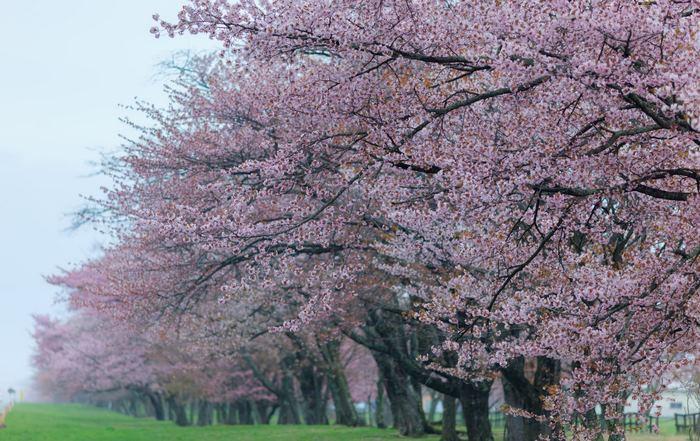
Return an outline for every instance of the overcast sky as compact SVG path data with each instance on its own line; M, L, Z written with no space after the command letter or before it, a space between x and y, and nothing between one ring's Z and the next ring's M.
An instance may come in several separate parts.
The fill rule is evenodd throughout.
M90 230L66 232L71 220L68 214L81 206L81 194L96 194L103 181L97 177L88 177L94 170L89 163L99 158L98 151L112 151L121 144L118 135L128 131L118 119L127 113L119 104L131 104L136 97L163 104L162 79L157 77L157 65L179 49L204 50L214 45L205 38L154 39L149 33L153 13L158 12L165 17L174 17L184 0L24 0L3 3L0 18L0 392L0 399L9 386L26 387L31 376L30 357L33 344L30 335L32 324L31 315L37 313L62 313L54 301L57 289L44 283L43 276L93 255L98 248L100 238Z

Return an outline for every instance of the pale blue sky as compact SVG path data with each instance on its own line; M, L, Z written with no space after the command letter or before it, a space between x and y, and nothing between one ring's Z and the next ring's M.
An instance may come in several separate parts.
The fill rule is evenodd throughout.
M98 159L98 150L114 150L120 143L118 135L127 131L118 118L127 112L118 105L132 103L135 97L163 104L162 81L155 77L157 65L175 51L184 49L201 50L214 47L206 38L154 39L149 33L153 13L158 12L165 17L174 17L184 0L0 0L2 11L0 15L0 392L11 386L25 387L31 374L29 360L33 343L30 337L32 313L61 313L53 301L57 290L44 282L43 276L94 254L100 239L89 229L71 233L65 231L71 222L67 214L82 206L80 194L96 194L101 179L84 177L92 172L89 162Z

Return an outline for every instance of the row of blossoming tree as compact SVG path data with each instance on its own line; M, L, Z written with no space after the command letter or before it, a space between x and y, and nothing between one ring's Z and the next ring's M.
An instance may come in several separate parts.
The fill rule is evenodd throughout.
M700 133L700 3L696 0L489 1L415 0L257 1L193 0L172 23L155 16L154 35L204 34L221 43L220 57L201 57L182 67L167 109L139 106L152 121L106 166L115 183L95 205L93 220L115 238L102 257L51 279L67 289L76 314L67 324L41 319L37 326L39 375L52 388L73 393L118 388L169 399L176 411L183 395L200 397L205 421L210 403L254 403L265 422L275 407L282 422L326 422L326 400L331 396L338 423L359 424L348 377L359 369L365 391L386 392L394 423L404 435L419 435L430 430L420 403L421 386L445 394L445 430L449 433L456 400L461 404L469 441L493 439L489 418L489 393L494 381L502 382L509 440L563 439L568 432L581 439L621 439L623 404L634 395L648 411L654 400L645 385L664 383L667 374L691 362L698 349L700 308ZM358 345L366 351L350 357ZM345 368L354 356L356 369Z

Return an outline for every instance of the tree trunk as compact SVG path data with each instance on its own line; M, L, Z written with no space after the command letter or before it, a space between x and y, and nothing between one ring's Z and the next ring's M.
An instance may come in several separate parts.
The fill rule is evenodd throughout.
M174 417L175 424L179 426L189 426L190 422L186 412L185 405L181 404L176 398L171 396L168 400L169 405L172 410Z
M459 441L456 429L456 400L454 397L446 395L443 400L443 413L442 424L441 441Z
M199 407L198 411L197 424L199 426L207 426L212 424L212 407L210 403L204 400L199 402Z
M126 411L127 415L134 417L138 417L138 406L136 397L132 394L128 399L127 402Z
M234 425L238 424L238 417L236 405L233 403L226 403L223 405L225 409L224 411L225 415L225 425Z
M545 404L542 398L551 394L550 389L559 387L561 376L561 362L551 358L540 356L537 359L537 364L534 381L535 390L537 393L538 413L547 417L549 416L549 412L545 410ZM549 436L554 440L565 440L566 436L563 427L559 426L552 427L549 422L549 417L542 422L537 422L537 439L541 439L542 435Z
M318 344L326 365L328 381L328 386L334 404L336 416L336 424L351 426L359 426L361 422L351 396L348 382L340 357L340 340L336 340Z
M226 404L224 403L218 403L216 406L216 423L219 424L225 424L227 418L226 409Z
M422 385L415 377L411 377L411 383L415 392L415 397L417 401L417 406L420 416L421 420L424 425L424 432L428 434L439 434L428 421L423 407L422 392Z
M281 401L279 408L278 424L285 425L294 425L301 424L300 416L293 402L287 398Z
M504 397L507 405L515 408L522 409L533 414L545 417L544 422L533 418L507 416L506 425L507 441L535 441L543 437L550 437L554 435L556 440L563 436L563 428L558 428L553 432L547 421L547 416L542 399L548 392L549 387L558 386L561 372L560 362L546 357L537 357L537 365L532 384L525 375L525 359L521 357L511 361L503 371L503 377Z
M460 401L462 405L463 414L467 430L468 441L492 441L494 440L489 419L489 394L492 382L488 382L472 383L465 382L460 385Z
M270 417L272 413L269 409L270 407L267 402L259 401L255 403L255 405L257 411L260 424L270 424Z
M394 427L404 436L422 436L425 432L425 422L418 407L418 400L410 378L397 363L389 357L378 353L373 353L378 366L384 380L384 386L388 396L394 422Z
M238 412L238 419L240 424L249 425L254 424L251 405L248 400L244 400L239 402L237 406Z
M369 347L384 381L384 387L388 395L394 426L403 436L422 436L426 431L427 425L420 401L420 397L413 385L413 380L406 366L400 362L402 358L413 359L409 349L409 344L402 319L391 314L387 315L378 309L369 312L365 332L378 342L379 346L386 349L381 351Z
M191 424L194 424L195 418L197 414L198 405L196 399L192 399L194 400L189 401L189 405L188 407L189 409L188 414L191 421Z
M608 441L625 441L624 420L613 418L606 418L606 426L608 433ZM624 406L617 405L615 409L615 413L622 416L624 412ZM605 416L605 407L603 407L603 413Z
M438 396L439 398L440 394L434 391L432 392L431 393L431 399L428 413L427 418L428 422L431 423L434 421L437 408L439 401Z
M161 394L156 392L147 392L146 395L153 408L155 420L161 421L165 419L165 411L164 406L163 399Z
M600 419L595 409L590 409L585 415L583 423L585 427L589 430L594 430L599 432L596 436L595 441L604 441L603 432L602 434L603 428Z
M297 378L303 401L302 411L303 411L305 423L309 425L313 425L328 424L328 419L326 413L326 394L324 390L325 376L313 365L308 363L308 360L304 360L307 364L301 368Z
M384 405L385 397L384 380L380 370L377 381L377 392L376 403L375 416L376 424L378 428L382 429L386 428L386 425L384 417Z
M302 423L295 394L294 383L291 373L291 367L295 361L288 356L282 362L283 375L281 384L280 393L278 396L279 402L279 411L278 424L289 424L294 425Z
M506 412L505 417L505 441L520 441L524 440L526 429L526 420L523 416L512 415ZM504 394L504 401L507 406L517 409L523 409L525 406L522 397L518 392L517 389L512 386L510 382L504 379L502 382Z

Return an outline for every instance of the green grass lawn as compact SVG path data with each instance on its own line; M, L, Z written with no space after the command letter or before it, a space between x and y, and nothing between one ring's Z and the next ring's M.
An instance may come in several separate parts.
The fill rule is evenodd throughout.
M628 439L632 441L687 441L689 436L682 434L677 434L676 432L674 420L671 418L663 418L659 420L659 433L655 434L645 433L633 433L628 436Z
M18 404L7 418L7 428L0 430L0 441L217 441L221 440L234 441L355 441L396 440L401 438L393 429L382 430L371 428L348 428L337 426L217 426L180 428L169 422L159 422L149 419L137 419L101 409L77 405L35 404ZM632 441L682 441L688 438L682 435L676 435L672 420L663 420L661 424L661 434L629 434L628 439ZM502 429L495 429L496 441L502 440ZM440 437L430 436L421 439L435 441Z
M6 429L0 430L0 441L216 441L221 440L234 441L298 441L324 441L395 440L400 438L395 431L370 428L348 428L337 426L238 426L178 427L170 422L159 422L148 419L138 419L103 410L76 405L30 404L18 404L8 416ZM438 440L438 436L424 439Z

